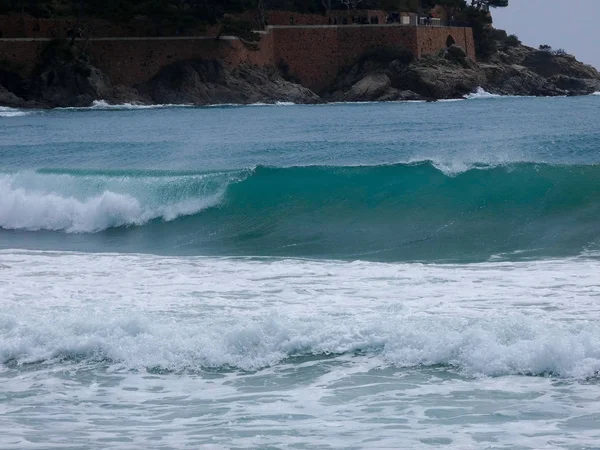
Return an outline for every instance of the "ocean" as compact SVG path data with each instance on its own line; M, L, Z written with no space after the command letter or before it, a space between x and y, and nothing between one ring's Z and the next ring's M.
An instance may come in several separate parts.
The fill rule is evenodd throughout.
M110 105L100 102L88 109L24 110L0 108L0 449L178 449L182 448L341 449L600 449L600 96L569 98L510 98L478 93L463 101L310 105L228 105L211 107Z

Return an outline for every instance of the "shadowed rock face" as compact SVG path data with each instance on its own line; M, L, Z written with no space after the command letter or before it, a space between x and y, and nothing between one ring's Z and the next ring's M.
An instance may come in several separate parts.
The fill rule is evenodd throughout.
M279 101L299 103L314 103L320 100L318 96L308 89L296 84L284 80L276 70L271 68L260 68L248 65L244 65L232 70L227 70L217 61L194 60L178 62L164 68L150 81L138 87L139 92L152 99L154 103L189 104L200 105L226 103L247 104L260 102L271 103Z
M325 101L371 101L432 100L463 97L481 87L492 93L504 95L550 96L567 95L586 95L600 90L600 73L595 69L576 60L573 56L537 50L522 45L502 48L484 63L477 64L468 58L464 50L454 45L435 55L416 60L400 49L382 49L366 54L355 63L341 72L331 87L319 96L307 88L284 79L276 68L244 65L232 70L227 69L218 61L199 60L181 61L165 67L149 82L135 87L113 86L108 76L98 69L75 47L62 43L49 48L31 80L25 80L4 68L0 68L0 105L15 107L39 107L90 106L94 100L104 100L110 103L173 104L191 104L198 105L232 103L238 104L288 102L303 104Z
M380 101L402 97L399 93L410 93L410 98L434 99L459 98L481 87L490 92L503 95L536 96L586 95L600 90L600 73L595 69L578 61L570 55L559 55L522 46L504 48L486 63L477 64L468 58L462 48L452 46L436 55L408 63L393 59L386 61L379 59L374 62L362 60L342 73L324 97L331 101L346 101L367 100Z
M35 79L32 86L32 90L35 100L51 107L73 107L88 106L95 100L108 96L112 88L109 78L102 72L92 65L84 61L79 60L67 64L59 63L46 66Z
M283 102L306 103L320 102L319 96L303 86L286 81L275 68L244 65L232 70L225 69L220 62L199 60L178 62L165 67L149 82L135 87L113 86L108 76L84 58L70 58L67 62L62 58L53 57L46 60L38 69L32 80L28 84L28 89L20 96L0 84L0 105L16 107L88 107L96 100L103 100L110 103L171 104L189 104L198 105L232 103L246 104L262 102L267 103Z

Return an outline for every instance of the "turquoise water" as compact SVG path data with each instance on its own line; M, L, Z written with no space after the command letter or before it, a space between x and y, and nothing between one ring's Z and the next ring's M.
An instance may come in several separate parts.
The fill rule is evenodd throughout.
M139 108L130 106L42 111L0 110L0 431L0 448L155 449L182 448L595 448L600 439L597 373L600 369L600 96L573 98L481 98L454 102L422 103Z

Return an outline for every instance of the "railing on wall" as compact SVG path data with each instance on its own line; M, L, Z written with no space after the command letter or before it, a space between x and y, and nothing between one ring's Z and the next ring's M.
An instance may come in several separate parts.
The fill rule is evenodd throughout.
M439 18L432 18L425 16L406 16L402 19L409 19L404 21L406 23L400 23L403 25L420 26L443 27L469 27L469 24L453 20L443 20Z

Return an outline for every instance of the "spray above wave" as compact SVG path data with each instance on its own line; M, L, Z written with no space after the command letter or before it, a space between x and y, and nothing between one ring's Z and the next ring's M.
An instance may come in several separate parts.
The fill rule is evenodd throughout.
M0 175L0 227L6 229L35 231L40 230L65 231L69 233L96 232L116 227L142 225L154 219L170 221L182 216L195 214L220 202L226 183L213 175L168 176L124 174L118 176L89 172L28 172Z
M516 255L520 258L577 255L600 243L600 166L556 166L521 163L495 167L476 166L459 173L446 174L429 162L421 163L363 167L298 167L282 168L258 167L254 170L205 174L118 174L55 172L4 175L0 180L1 197L0 226L7 229L89 232L127 225L144 225L135 233L142 246L124 249L135 252L168 253L177 248L178 254L304 257L393 261L418 260L484 260L501 255ZM126 242L128 229L119 234Z
M497 94L493 94L484 90L482 87L478 87L476 91L476 92L466 95L465 98L468 99L474 100L479 99L483 99L502 98L503 96Z

